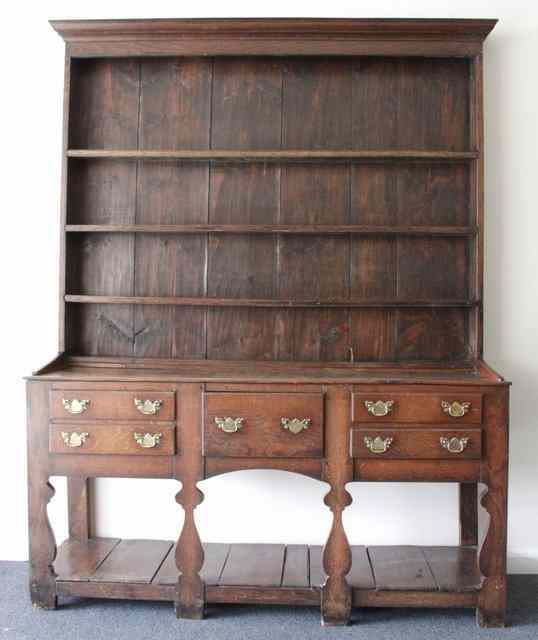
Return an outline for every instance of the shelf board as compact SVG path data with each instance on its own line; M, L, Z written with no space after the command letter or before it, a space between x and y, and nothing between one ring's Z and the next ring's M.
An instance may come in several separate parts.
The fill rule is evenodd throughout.
M479 153L475 151L441 151L413 150L129 150L107 149L69 149L66 153L69 158L104 159L167 160L207 161L251 161L268 162L297 161L333 161L390 160L461 161L472 160L479 157Z
M134 296L110 296L69 294L65 296L65 301L71 303L154 305L192 306L215 307L265 307L288 308L348 308L352 307L361 308L383 308L387 307L404 308L409 307L432 308L455 307L469 307L476 306L479 302L472 300L402 300L392 299L364 300L360 301L354 300L282 300L278 299L195 297L162 296L158 297Z
M160 225L156 224L148 225L141 224L75 225L65 225L65 231L69 233L170 233L187 234L204 234L208 233L229 234L255 234L342 235L352 234L361 235L402 235L425 236L474 236L478 230L474 227L464 226L402 226L360 225L260 225L238 224L217 225L213 224L178 224Z
M353 590L354 605L361 606L474 606L481 584L476 547L429 547L407 546L379 547L351 546L352 565L346 580ZM209 602L262 602L286 604L319 604L319 594L326 577L323 567L321 546L270 544L233 544L205 543L204 548L204 564L200 574L206 585L206 597ZM68 539L59 547L54 566L57 576L58 594L92 597L162 600L174 600L178 576L173 543L155 540L124 540L95 538L85 541Z

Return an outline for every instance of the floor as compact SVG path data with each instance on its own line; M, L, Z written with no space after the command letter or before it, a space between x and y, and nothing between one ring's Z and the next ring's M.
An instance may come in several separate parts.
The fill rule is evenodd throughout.
M0 640L29 640L79 640L162 640L166 639L197 640L258 640L346 639L388 640L406 638L421 640L463 640L467 638L480 639L534 640L538 639L538 576L511 576L510 581L510 608L508 629L476 629L473 610L366 609L354 610L352 624L345 628L322 628L319 624L319 612L316 608L268 606L256 607L231 605L211 606L205 621L187 621L175 619L171 605L166 603L127 602L72 599L65 601L57 611L50 612L36 610L31 606L27 591L27 564L22 562L0 562Z

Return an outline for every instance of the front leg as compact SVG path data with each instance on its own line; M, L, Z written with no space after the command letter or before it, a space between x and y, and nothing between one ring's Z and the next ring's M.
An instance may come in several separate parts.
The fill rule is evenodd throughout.
M323 552L323 565L327 578L321 592L321 619L323 625L344 625L348 623L351 615L352 596L351 589L346 580L346 575L350 572L352 562L351 551L343 525L342 516L344 510L351 502L351 497L344 487L352 476L349 449L349 428L350 424L349 407L349 395L345 389L336 388L327 393L327 416L326 435L327 459L325 467L324 479L329 483L331 488L324 501L333 514L333 521L329 536Z
M27 386L28 400L28 500L29 534L30 595L33 606L44 609L53 609L57 607L56 584L56 575L52 566L56 556L56 545L54 535L48 517L47 506L55 492L49 481L47 468L48 450L48 385L30 381Z
M507 602L506 560L507 546L507 495L508 473L508 390L504 389L486 396L486 421L485 458L482 469L482 480L487 486L487 490L482 494L481 503L487 511L489 516L488 530L479 554L479 566L484 579L478 599L477 614L477 624L482 627L504 627Z

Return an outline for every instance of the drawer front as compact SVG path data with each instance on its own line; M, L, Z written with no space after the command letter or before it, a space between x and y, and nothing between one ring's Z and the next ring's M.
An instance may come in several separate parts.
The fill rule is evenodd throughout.
M300 457L318 458L323 456L323 393L206 393L204 415L204 455L219 457L283 457L287 458Z
M352 420L359 423L372 422L380 423L389 422L414 423L426 423L435 424L439 423L462 424L480 424L482 420L482 398L481 394L455 393L393 393L389 388L386 392L366 393L354 393L352 399Z
M421 459L425 460L444 459L481 459L481 429L430 429L410 428L406 429L390 428L353 428L351 432L351 457L362 459Z
M175 454L175 425L171 423L159 422L147 422L138 426L132 423L128 424L112 423L93 423L74 421L70 423L51 423L49 431L49 449L51 453L64 454L95 454L112 455L116 454L133 455L169 456Z
M171 421L175 419L175 391L125 391L103 390L63 389L51 391L50 404L50 415L53 420L61 419L83 421L95 419L122 420L154 420Z

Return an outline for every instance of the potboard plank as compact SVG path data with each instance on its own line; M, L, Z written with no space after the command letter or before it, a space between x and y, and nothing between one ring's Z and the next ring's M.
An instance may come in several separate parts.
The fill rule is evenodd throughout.
M212 543L207 543L203 545L204 551L204 563L200 575L206 585L217 585L229 552L230 544ZM153 580L153 584L166 585L172 585L177 583L178 579L178 570L176 565L175 552L176 546L174 544Z
M348 584L355 589L374 589L375 585L370 564L365 546L351 546L352 564L350 571L346 577ZM312 546L309 548L310 570L310 587L318 587L322 586L326 578L322 563L322 558L323 546Z
M423 547L422 550L432 572L440 591L447 592L458 592L475 591L481 587L481 577L477 561L477 550L473 547Z
M287 545L286 548L284 568L282 578L282 587L307 587L310 585L309 576L309 551L307 545Z
M376 590L437 591L437 585L420 547L406 546L389 547L381 546L369 546L368 553L374 576Z
M94 582L150 583L173 545L173 542L157 540L122 540L89 579Z
M70 581L85 581L89 580L96 570L112 551L120 541L119 539L109 538L93 538L86 541L82 541L74 539L68 539L63 542L58 549L57 556L54 563L54 568L59 580Z
M245 586L280 587L282 577L285 549L285 545L273 544L232 544L230 550L229 555L220 579L219 584L229 586Z

